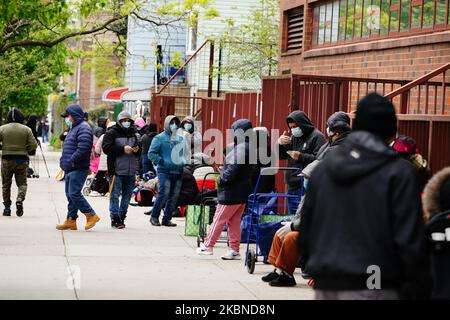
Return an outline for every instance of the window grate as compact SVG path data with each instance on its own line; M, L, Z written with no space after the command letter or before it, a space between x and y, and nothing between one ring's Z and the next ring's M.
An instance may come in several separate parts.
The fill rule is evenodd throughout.
M303 6L287 13L287 34L286 49L287 51L294 50L301 50L303 46L303 41L304 19L304 11Z

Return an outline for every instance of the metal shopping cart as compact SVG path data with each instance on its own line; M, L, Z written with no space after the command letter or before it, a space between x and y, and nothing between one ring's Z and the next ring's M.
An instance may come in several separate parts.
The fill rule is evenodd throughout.
M264 262L268 261L267 260L272 240L275 233L281 226L283 221L289 221L293 216L286 213L289 206L297 207L300 203L304 190L302 181L300 181L301 188L299 194L275 193L257 193L261 176L266 175L277 174L281 172L292 171L299 171L299 168L279 167L268 167L262 169L253 193L248 197L247 212L248 221L246 229L247 237L247 245L245 263L247 270L251 275L254 271L256 262L258 262L258 257L264 257ZM270 201L275 204L275 208L267 215L267 203Z

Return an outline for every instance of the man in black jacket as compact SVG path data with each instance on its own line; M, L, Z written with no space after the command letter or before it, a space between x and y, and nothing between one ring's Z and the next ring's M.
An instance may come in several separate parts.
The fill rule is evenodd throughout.
M138 145L139 140L134 128L131 116L128 112L122 111L118 116L116 124L104 134L102 149L107 156L108 172L112 180L112 190L110 196L110 206L111 226L117 229L121 229L125 228L125 221L129 204L135 184L135 176L138 166L138 158L140 154L140 149ZM121 196L120 207L119 204L119 197Z
M428 253L426 249L425 234L421 214L421 204L417 178L411 166L397 155L388 145L397 132L397 121L394 108L390 101L373 92L359 102L353 127L354 131L338 149L331 151L312 173L308 186L300 226L300 251L305 261L307 271L315 279L316 299L379 299L422 298L427 297L429 285Z
M285 176L285 182L288 186L288 194L299 195L301 188L301 179L298 175L302 169L315 160L318 152L321 147L326 141L324 135L314 127L310 120L304 112L300 111L293 111L286 119L290 134L285 130L278 140L279 148L279 156L280 160L288 160L288 167L298 168L300 171L286 171ZM289 213L294 214L297 208L293 202L289 204Z

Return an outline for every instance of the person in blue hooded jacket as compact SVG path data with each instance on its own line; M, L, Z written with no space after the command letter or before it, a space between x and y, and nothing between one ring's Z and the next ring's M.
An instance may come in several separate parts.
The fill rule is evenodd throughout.
M184 139L176 133L180 126L180 119L172 114L166 117L164 124L164 131L153 138L148 154L150 161L157 167L157 171L159 187L153 208L149 214L151 214L150 222L154 226L161 226L176 227L175 223L171 222L172 214L176 208L178 198L181 190L183 169L187 161L185 158L185 146ZM159 222L160 211L165 207L162 223Z
M81 192L86 179L89 173L90 159L93 140L93 133L91 128L85 120L85 116L81 106L76 105L69 105L66 110L61 116L64 118L66 123L70 130L64 142L62 155L60 159L60 167L65 173L65 191L68 202L68 214L65 222L56 226L56 230L77 230L76 221L78 217L78 211L82 212L86 217L87 221L85 226L85 230L92 229L100 219L87 201L83 196Z

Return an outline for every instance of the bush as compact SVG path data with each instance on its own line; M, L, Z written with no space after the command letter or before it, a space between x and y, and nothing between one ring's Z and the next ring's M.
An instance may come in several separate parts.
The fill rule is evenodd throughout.
M50 141L50 146L55 150L60 150L62 145L61 141L57 135L52 135Z

